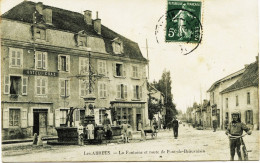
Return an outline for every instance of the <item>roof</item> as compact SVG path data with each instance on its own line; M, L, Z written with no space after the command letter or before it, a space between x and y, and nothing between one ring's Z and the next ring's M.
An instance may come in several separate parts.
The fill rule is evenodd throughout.
M222 91L221 93L225 93L240 89L241 89L253 86L258 87L259 85L259 64L257 60L256 62L252 63L246 67L246 68L243 74L240 79L239 79L233 84L229 87Z
M137 59L143 61L147 61L143 56L137 43L115 32L102 24L101 29L101 35L97 34L97 33L94 29L93 25L87 25L84 20L84 15L80 13L45 5L43 5L43 9L47 8L52 10L52 25L45 25L52 29L69 31L74 33L78 33L80 31L85 30L87 34L93 36L100 37L104 40L105 44L106 51L112 55L134 59ZM33 23L33 14L35 10L36 3L29 1L23 1L5 13L1 16L2 18L29 23ZM121 54L114 54L112 46L112 39L118 38L122 40L124 47L124 52Z
M242 75L245 70L245 68L244 68L240 70L225 77L213 83L212 85L207 92L209 92L216 88L220 83L225 81L228 80L229 80L240 75Z

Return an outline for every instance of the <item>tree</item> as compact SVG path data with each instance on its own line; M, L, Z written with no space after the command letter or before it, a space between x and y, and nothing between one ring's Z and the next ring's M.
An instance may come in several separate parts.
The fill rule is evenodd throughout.
M164 71L161 78L158 82L154 81L153 84L153 86L165 95L164 102L165 107L166 107L165 124L170 124L174 116L176 116L178 113L176 109L176 105L173 102L173 98L172 91L171 93L172 88L171 86L172 82L170 74L170 71L168 71L164 70Z
M160 102L158 103L154 103L152 102L153 98L153 96L152 98L150 94L149 93L148 106L148 116L149 120L152 120L154 116L154 114L158 113L161 109L161 103Z

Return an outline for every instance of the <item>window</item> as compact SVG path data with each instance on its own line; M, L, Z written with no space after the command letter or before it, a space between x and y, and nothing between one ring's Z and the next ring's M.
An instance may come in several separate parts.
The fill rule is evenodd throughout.
M58 55L58 70L60 71L64 71L69 72L70 64L70 56L66 55Z
M106 61L103 61L99 60L98 63L98 73L101 74L106 75Z
M9 112L9 126L19 126L20 122L20 109L10 109Z
M246 113L246 117L245 118L246 124L253 124L253 111L251 110L247 110Z
M129 124L134 125L132 124L133 122L132 116L133 114L132 108L116 108L117 117L117 121L118 125L122 125L126 120L127 124ZM137 108L136 110L138 110Z
M84 97L89 94L89 88L88 90L89 84L88 82L84 80L80 80L79 83L80 81L80 97Z
M99 97L102 98L106 98L107 96L107 87L106 83L99 83Z
M68 109L60 109L60 124L61 126L66 124L66 120L68 112Z
M134 93L133 91L134 99L142 99L142 86L134 85L133 88Z
M126 85L121 84L117 85L117 99L126 99L127 97L127 85Z
M250 104L250 92L247 92L247 104Z
M79 66L79 70L80 74L88 74L89 72L89 59L87 58L80 57L79 60L79 64L80 62Z
M228 108L228 98L226 98L226 108Z
M5 76L4 83L4 94L8 94L17 95L21 94L23 95L27 95L27 89L28 81L28 77L14 76Z
M102 124L104 120L104 118L105 110L101 110L100 108L99 113L99 124Z
M35 64L37 69L45 69L46 71L47 67L47 53L46 52L42 52L36 51L36 55L35 58L36 56Z
M132 66L132 77L134 78L138 78L139 77L138 66Z
M123 53L123 43L119 38L115 38L113 41L112 45L114 53L116 54L120 54Z
M237 95L236 98L236 106L239 106L239 100Z
M45 29L35 28L34 29L34 33L35 39L44 40L46 40L46 30Z
M47 87L48 83L47 82L47 78L45 77L36 77L36 95L47 95Z
M60 79L60 96L63 97L68 97L70 94L70 85L69 80L65 79Z
M87 41L86 36L78 36L77 40L78 44L78 46L83 47L87 47Z
M123 76L122 69L123 65L122 67L122 64L116 64L116 76Z
M23 50L21 49L13 48L9 48L9 67L14 68L21 68L23 64Z

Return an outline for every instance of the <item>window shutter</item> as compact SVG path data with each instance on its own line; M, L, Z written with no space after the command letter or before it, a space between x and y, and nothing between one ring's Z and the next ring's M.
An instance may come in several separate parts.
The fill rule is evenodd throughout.
M245 123L248 124L248 111L245 111Z
M124 85L124 98L127 99L127 85Z
M47 61L47 53L42 53L42 67L43 69L47 69L47 63L46 65Z
M39 52L36 53L37 63L36 68L42 68L42 54Z
M58 70L61 70L61 57L62 56L58 55Z
M107 87L105 82L103 86L104 93L104 97L107 97Z
M21 118L21 128L27 128L27 115L28 117L27 112L27 108L25 108L20 111L22 111Z
M4 79L4 94L9 94L10 92L10 80L9 76L5 76Z
M98 74L102 74L102 62L100 61L98 61Z
M67 96L70 96L70 80L67 80L67 85L66 90L67 88L66 93L67 91Z
M126 77L126 64L123 64L123 76Z
M116 76L116 64L114 63L112 63L112 68L113 76Z
M9 128L9 109L4 109L3 112L3 122L2 120L3 124L3 128Z
M107 68L106 65L106 61L104 61L103 64L103 74L106 75L107 74L107 70L106 72Z
M133 95L134 99L137 99L136 91L136 87L137 86L133 85L133 93L134 97Z
M28 124L29 126L33 126L33 112L29 113L28 114Z
M65 80L61 79L60 82L60 96L65 96Z
M117 98L120 99L121 97L121 89L120 85L117 85Z
M143 66L142 72L143 70L142 78L145 79L146 77L146 66Z
M55 111L55 127L60 127L60 111L61 110L57 109Z
M99 96L101 99L102 95L102 84L100 83L99 82L98 87Z
M68 71L69 73L70 69L70 56L66 56L66 71Z
M142 86L139 87L140 91L139 89L139 96L141 100L143 95L142 89Z
M74 122L74 126L79 126L80 118L80 113L78 109L74 111L73 116L75 117L73 117L75 121Z
M49 126L53 126L53 113L48 113L48 124Z
M17 58L17 66L20 67L22 66L22 55L20 50L17 50L17 54L16 52Z
M250 113L250 118L251 124L255 124L252 122L254 122L253 119L253 110L251 110Z
M142 78L141 74L142 75L141 71L142 73L142 69L141 66L137 66L137 78Z
M28 77L23 77L22 80L22 95L27 95L27 89L28 81Z

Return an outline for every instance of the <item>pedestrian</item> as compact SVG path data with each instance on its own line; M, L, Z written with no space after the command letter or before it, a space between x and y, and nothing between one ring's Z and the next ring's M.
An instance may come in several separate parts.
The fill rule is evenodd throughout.
M96 133L97 133L97 138L98 144L101 144L102 142L102 137L104 134L104 132L101 127L98 127L98 129Z
M83 132L84 129L81 123L80 122L78 128L77 126L78 138L78 145L82 146L83 144L84 146L83 136L84 138L84 130Z
M217 120L213 120L213 132L216 132L217 126L218 121Z
M106 112L104 115L105 117L103 122L104 130L106 137L107 140L111 140L112 139L112 135L111 122L109 118L108 119L108 115Z
M173 130L174 138L177 139L178 135L178 131L179 123L176 117L174 117L172 122Z
M88 124L86 128L87 130L87 139L89 140L93 140L94 138L94 125L92 121L88 121Z
M248 135L251 135L252 132L251 132L250 128L245 125L245 124L241 122L241 115L239 111L235 110L231 115L232 117L232 121L230 122L226 131L226 135L230 134L232 136L241 136L243 133L243 131L247 132ZM237 154L240 161L242 160L240 148L241 144L240 138L236 138L238 139L232 139L228 140L230 141L230 160L233 161L234 159L235 153L235 149L237 150Z
M128 135L128 125L126 121L125 120L123 125L122 123L122 129L123 139L124 143L125 143L129 142L128 138L129 140Z

